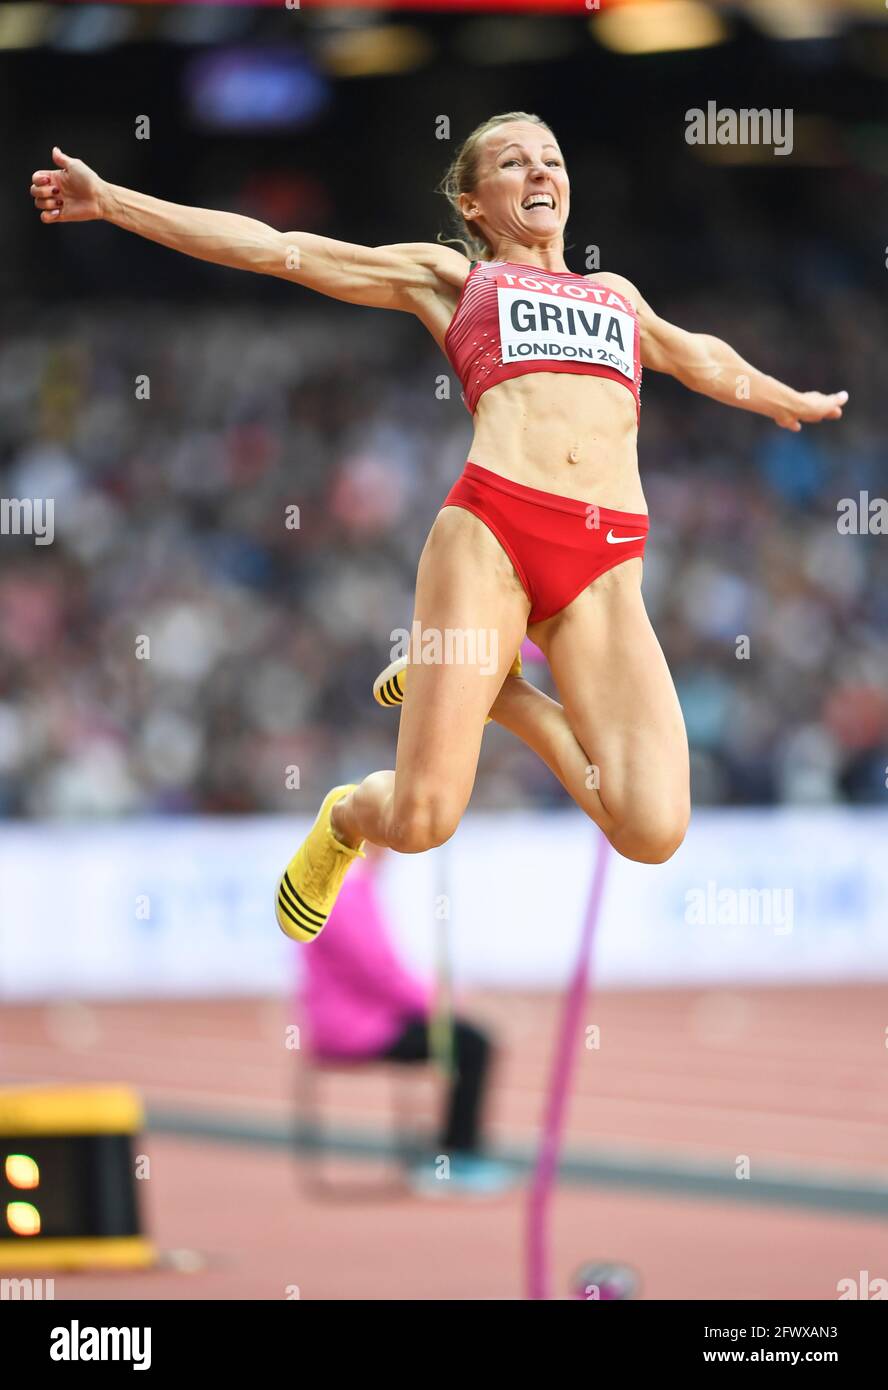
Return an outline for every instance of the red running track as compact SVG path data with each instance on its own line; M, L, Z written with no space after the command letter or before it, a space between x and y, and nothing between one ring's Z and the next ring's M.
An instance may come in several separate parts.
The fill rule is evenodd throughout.
M733 1177L739 1155L746 1155L754 1173L774 1169L808 1179L885 1184L888 1156L884 989L871 987L608 993L591 1002L584 1026L597 1025L601 1045L580 1051L565 1141L570 1154L625 1153L630 1159ZM192 1273L166 1267L140 1274L56 1274L56 1298L288 1298L355 1299L481 1299L521 1297L524 1191L482 1204L447 1198L425 1201L381 1188L389 1163L336 1158L323 1165L338 1194L321 1202L305 1185L306 1169L280 1148L185 1138L149 1130L138 1148L151 1158L151 1180L140 1185L149 1230L163 1251L197 1251ZM624 1260L639 1269L648 1298L835 1298L839 1279L888 1275L888 1224L875 1215L563 1183L551 1207L556 1284L565 1293L572 1269L593 1257ZM239 1000L5 1007L0 1025L4 1082L128 1082L156 1110L269 1128L287 1120L302 1055L285 1046L289 1009L278 1002ZM555 1029L557 1002L550 996L491 994L474 998L471 1013L495 1031L501 1049L487 1129L493 1145L528 1146L536 1137ZM324 1118L332 1127L385 1135L392 1121L392 1078L377 1069L324 1079ZM427 1073L398 1083L400 1102L431 1115L437 1082ZM351 1192L358 1177L376 1186L362 1198Z

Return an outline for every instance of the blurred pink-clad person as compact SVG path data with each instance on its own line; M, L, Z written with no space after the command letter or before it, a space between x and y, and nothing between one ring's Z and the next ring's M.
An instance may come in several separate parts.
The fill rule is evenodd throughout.
M413 1065L429 1060L428 1022L433 1003L432 987L409 972L400 959L388 930L378 888L379 863L388 851L367 842L366 861L356 865L343 886L331 916L331 928L298 955L303 975L295 998L311 1056L319 1060L390 1061ZM493 1051L488 1035L458 1015L453 1022L454 1067L438 1151L449 1158L449 1177L439 1178L442 1166L429 1159L418 1164L411 1176L416 1191L445 1195L455 1193L496 1194L512 1184L508 1166L481 1154L480 1133L482 1109Z

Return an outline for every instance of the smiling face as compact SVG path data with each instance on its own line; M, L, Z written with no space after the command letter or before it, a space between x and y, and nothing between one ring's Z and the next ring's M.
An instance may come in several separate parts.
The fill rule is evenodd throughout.
M482 139L478 157L476 186L473 192L460 194L459 203L464 218L472 220L498 255L499 247L562 251L564 229L569 214L570 188L563 157L552 132L545 127L530 122L516 121L503 124L487 133Z

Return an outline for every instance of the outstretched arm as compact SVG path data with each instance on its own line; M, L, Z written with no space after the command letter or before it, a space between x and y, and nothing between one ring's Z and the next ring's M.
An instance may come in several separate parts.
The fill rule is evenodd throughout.
M783 428L798 432L802 424L840 418L848 396L847 390L829 395L814 391L800 392L761 372L743 359L728 344L714 336L688 332L660 318L645 301L632 283L617 275L599 277L628 297L636 306L639 319L642 366L669 374L689 388L723 403L768 416Z
M150 240L205 261L284 278L340 300L375 307L412 310L414 292L438 287L437 269L443 248L426 243L409 243L395 247L365 247L303 232L281 232L255 219L232 213L176 204L106 182L87 165L53 147L55 169L35 171L30 192L45 224L103 219Z

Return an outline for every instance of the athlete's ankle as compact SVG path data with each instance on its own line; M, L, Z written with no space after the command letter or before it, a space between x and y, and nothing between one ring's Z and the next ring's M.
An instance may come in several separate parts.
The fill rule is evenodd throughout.
M349 848L355 849L360 847L362 837L355 833L348 807L345 803L350 801L352 793L333 804L330 815L331 830L335 839Z

